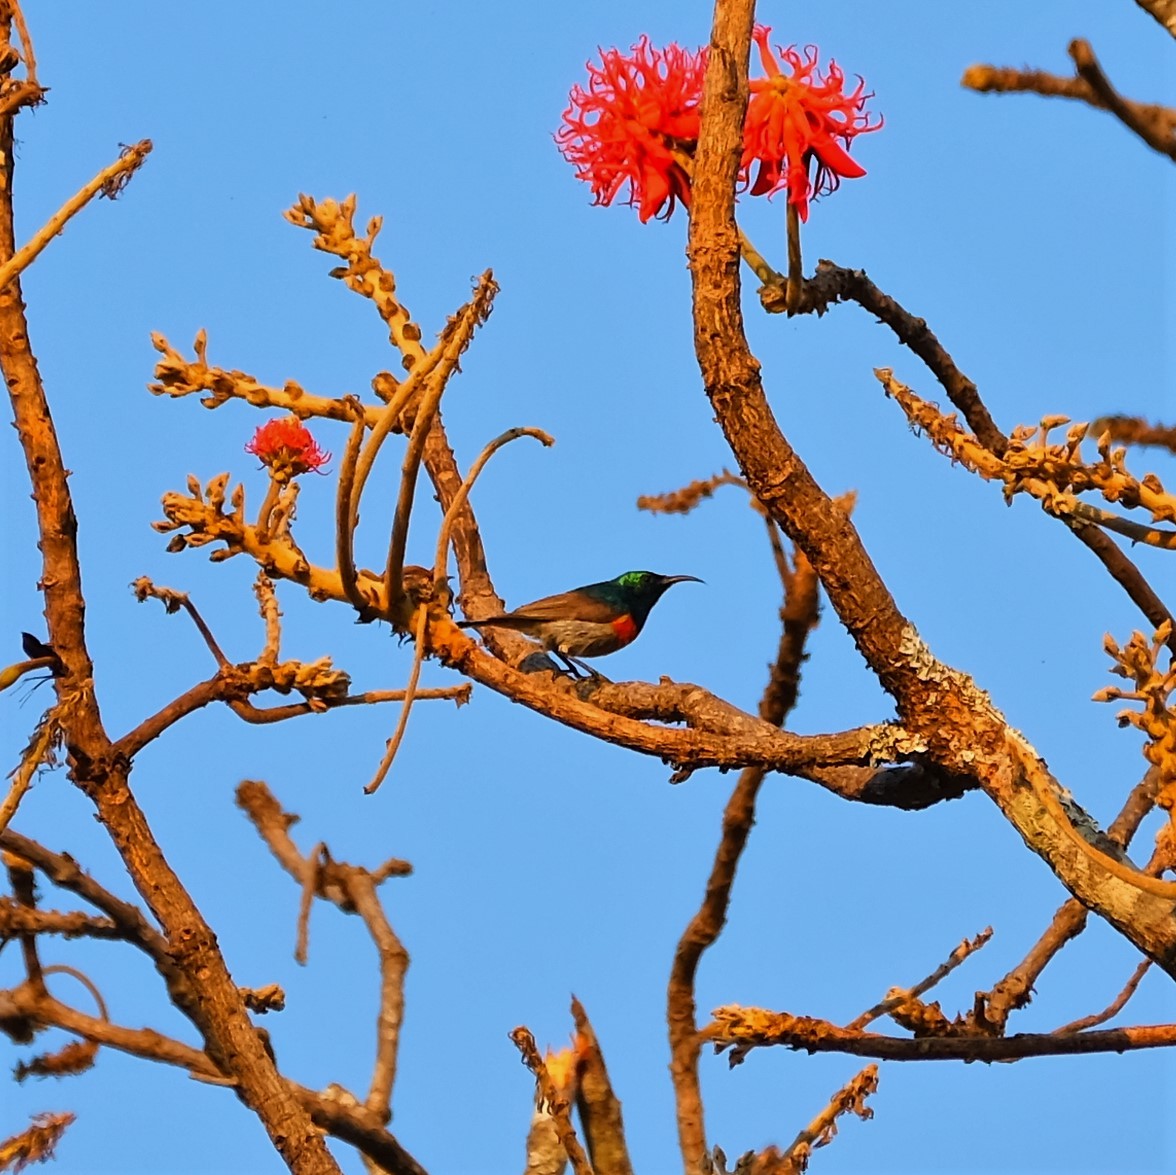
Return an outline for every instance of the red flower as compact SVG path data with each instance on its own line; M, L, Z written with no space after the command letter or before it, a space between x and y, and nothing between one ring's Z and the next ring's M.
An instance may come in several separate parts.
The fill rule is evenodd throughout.
M706 61L704 49L692 54L674 43L661 50L651 48L647 37L642 37L627 57L615 49L601 51L601 66L588 63L589 88L573 87L556 141L565 158L576 167L577 177L591 184L595 204L609 205L627 183L629 205L637 205L642 223L654 216L670 217L677 201L689 203L689 176L681 161L682 154L692 150L699 134L699 107Z
M296 416L271 420L259 427L251 441L245 447L246 451L256 456L269 468L274 479L283 482L308 471L321 472L321 468L330 460L332 454L321 450L310 433Z
M746 119L741 167L746 178L754 161L760 165L749 192L753 195L770 194L787 187L789 202L797 207L801 220L807 220L809 198L836 191L841 179L865 176L865 171L846 151L855 135L879 129L882 120L871 126L863 108L868 97L861 79L853 93L844 93L845 75L831 59L826 77L820 76L816 47L807 47L803 57L792 47L777 50L791 72L786 76L768 43L771 28L758 25L753 33L767 77L750 80L751 94ZM815 175L810 179L810 162L816 160Z

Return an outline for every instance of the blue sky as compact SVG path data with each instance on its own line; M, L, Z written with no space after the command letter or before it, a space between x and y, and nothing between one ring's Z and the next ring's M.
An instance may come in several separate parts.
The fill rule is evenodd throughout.
M707 40L709 4L602 2L553 13L547 4L211 3L199 8L139 3L90 8L31 4L27 12L50 102L18 123L18 233L23 240L126 143L150 136L156 150L119 201L89 207L25 276L23 292L75 493L100 702L111 733L120 734L212 669L192 626L130 595L138 574L191 593L232 660L254 657L263 639L245 563L169 555L151 526L163 491L228 470L257 498L265 478L242 447L262 417L252 408L150 398L154 330L184 349L207 328L211 362L324 394L367 393L374 372L399 368L374 309L326 276L331 263L280 216L299 194L359 197L360 217L385 217L377 249L428 341L468 294L470 276L492 266L503 291L446 398L446 421L462 466L505 427L533 424L557 437L551 450L523 441L498 454L473 493L496 587L511 605L637 567L704 578L667 595L638 642L602 666L614 679L689 680L753 709L776 645L778 589L760 521L732 489L683 519L638 513L635 500L732 466L701 388L691 342L684 219L642 226L629 208L595 209L551 142L569 90L598 46ZM359 864L408 857L417 872L382 891L413 960L393 1131L432 1172L520 1170L532 1087L506 1032L524 1022L544 1045L567 1040L571 991L592 1016L624 1108L637 1170L678 1170L664 1022L664 986L675 941L699 901L732 777L704 771L674 788L661 765L570 733L479 689L466 709L420 704L390 778L375 798L362 795L396 719L393 707L253 729L219 709L197 714L139 759L132 782L170 858L214 926L240 984L282 983L289 1009L268 1022L283 1069L306 1084L366 1087L377 986L373 953L357 921L317 908L306 969L292 962L298 895L232 804L238 780L261 777L302 821L294 834ZM1127 96L1176 103L1176 44L1129 0L990 0L982 5L838 2L760 6L778 42L814 43L872 88L887 126L853 146L868 174L812 208L804 254L859 268L933 327L1005 429L1060 411L1078 420L1121 411L1174 422L1172 167L1103 114L1065 102L964 92L958 78L975 61L1069 71L1066 43L1084 35ZM1144 768L1138 738L1088 697L1109 681L1102 634L1124 641L1142 620L1085 549L1027 500L1013 504L934 453L881 395L871 369L882 365L934 400L932 378L861 310L839 306L820 319L765 318L748 297L748 331L783 429L829 493L857 489L856 525L901 606L939 657L973 675L1095 817L1108 822ZM699 1009L737 1001L847 1021L894 986L922 979L964 937L992 924L994 941L935 992L951 1015L1023 957L1066 893L980 794L915 815L849 805L803 782L775 776L767 782L726 934L702 964ZM883 1065L873 1122L849 1121L813 1172L1166 1171L1176 1166L1176 1059L1156 1053L991 1066ZM57 1170L189 1175L277 1169L260 1127L228 1094L110 1052L87 1076L5 1090L0 1136L42 1108L76 1110ZM851 1058L761 1050L738 1069L704 1056L709 1138L732 1154L790 1139L858 1067ZM309 660L329 652L362 689L404 685L409 647L282 587L286 654ZM1047 972L1014 1030L1046 1030L1109 1004L1137 963L1129 944L1095 924ZM893 710L828 612L813 639L793 728L824 732L888 718ZM0 438L6 533L0 616L15 660L19 630L43 632L32 508L14 435ZM48 943L45 957L85 968L121 1021L192 1038L142 959L109 944ZM42 777L16 823L125 893L117 861L84 800L60 773ZM310 555L330 560L331 482L306 479L297 528ZM743 201L740 219L763 252L784 267L784 202ZM10 691L0 701L6 762L15 763L46 694L20 704ZM1149 973L1121 1023L1176 1018L1171 981ZM1137 550L1133 557L1172 602L1172 556ZM429 562L435 535L425 494L407 554ZM1174 478L1173 461L1140 453L1133 468ZM0 984L15 981L12 950L0 957ZM383 557L374 507L367 556ZM315 431L338 454L345 432ZM427 685L454 680L426 665ZM1136 842L1145 858L1157 821Z

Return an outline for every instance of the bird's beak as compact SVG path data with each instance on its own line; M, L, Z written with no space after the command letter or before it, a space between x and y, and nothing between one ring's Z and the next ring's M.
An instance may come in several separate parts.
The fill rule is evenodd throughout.
M662 584L667 587L675 583L688 581L692 582L705 583L700 578L689 575L678 575L676 576L669 576L663 577Z

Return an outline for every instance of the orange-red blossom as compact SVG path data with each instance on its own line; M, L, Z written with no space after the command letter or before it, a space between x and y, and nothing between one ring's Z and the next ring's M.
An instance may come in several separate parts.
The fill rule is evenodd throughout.
M699 112L706 61L705 48L692 53L675 44L656 50L644 36L627 56L615 49L601 51L601 66L588 63L589 86L574 86L556 140L563 155L575 166L578 177L591 185L596 204L608 205L627 186L627 203L637 206L640 220L670 216L677 202L690 203L689 162L699 135ZM765 76L751 79L740 178L752 195L772 194L784 187L803 220L807 218L810 199L836 190L842 178L860 178L866 171L847 153L854 136L880 128L864 110L868 97L862 80L847 94L845 75L832 59L822 74L815 46L800 53L793 47L771 51L769 27L758 26L753 33Z
M245 446L246 451L258 457L269 470L275 481L285 482L296 476L309 471L320 472L332 455L322 450L309 431L296 416L272 419L258 428L253 437Z

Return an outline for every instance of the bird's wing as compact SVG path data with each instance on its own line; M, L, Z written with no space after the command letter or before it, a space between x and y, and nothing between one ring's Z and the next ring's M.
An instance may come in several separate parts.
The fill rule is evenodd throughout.
M516 615L502 615L489 617L479 620L463 620L457 621L457 626L461 628L477 628L483 626L497 626L509 628L524 628L531 623L530 619L520 617Z
M606 601L579 592L558 594L540 599L520 607L508 615L526 620L540 621L570 619L591 623L609 624L623 609Z

